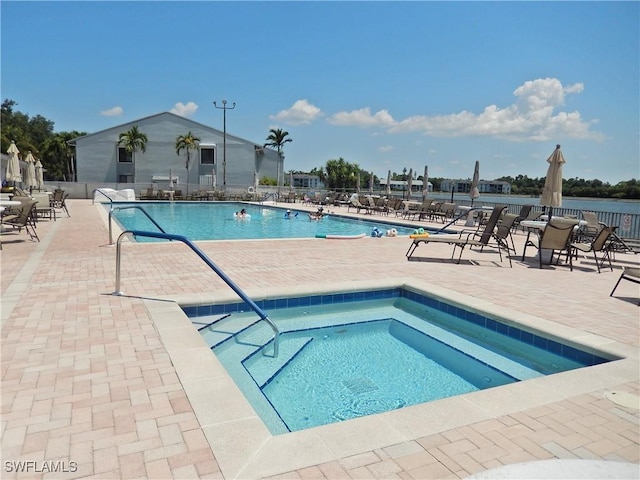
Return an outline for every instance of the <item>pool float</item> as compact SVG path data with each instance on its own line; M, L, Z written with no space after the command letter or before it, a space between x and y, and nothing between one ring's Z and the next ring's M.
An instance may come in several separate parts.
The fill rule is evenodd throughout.
M396 237L397 235L397 230L394 228L393 228L386 231L386 236L389 237Z
M384 234L384 232L376 227L375 226L371 233L371 237L377 238L381 238Z
M251 220L251 215L249 214L239 215L236 213L234 213L234 218L239 221Z
M315 236L316 238L333 239L358 239L365 238L366 236L365 232L357 235L347 235L317 234Z
M413 239L426 238L430 237L429 236L429 233L425 232L426 233L418 233L410 234L409 237Z

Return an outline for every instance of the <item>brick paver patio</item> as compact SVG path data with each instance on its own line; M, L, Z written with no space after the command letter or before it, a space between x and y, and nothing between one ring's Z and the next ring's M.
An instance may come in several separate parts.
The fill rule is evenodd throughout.
M127 244L123 250L122 287L126 296L113 296L115 277L115 248L108 245L108 233L103 214L89 200L69 200L70 219L60 214L56 222L47 219L37 224L41 243L31 242L24 233L2 234L1 268L2 313L2 478L225 478L143 300L150 297L228 291L228 287L182 244ZM322 239L200 242L199 247L242 288L302 286L375 278L417 279L626 344L636 351L640 344L639 286L623 281L614 299L608 296L624 265L638 265L638 255L616 255L614 273L605 268L599 275L591 261L579 258L572 273L565 266L538 269L535 259L515 260L512 270L492 253L466 252L460 265L449 262L451 247L431 245L417 249L422 261L407 262L404 255L410 242L406 237L336 241ZM273 476L270 478L379 478L461 478L502 465L545 459L592 459L640 463L639 410L614 404L599 390L578 393L565 399L423 437ZM615 390L640 394L640 365L633 379L616 385ZM521 233L515 236L519 250L524 237Z

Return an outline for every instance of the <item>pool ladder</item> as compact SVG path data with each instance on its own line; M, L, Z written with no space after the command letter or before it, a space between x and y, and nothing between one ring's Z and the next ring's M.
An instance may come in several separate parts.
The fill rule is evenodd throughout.
M116 251L116 281L115 290L111 295L120 296L124 293L120 290L121 276L121 243L126 234L131 234L135 237L147 237L179 241L185 244L189 247L231 288L262 320L266 322L273 331L274 358L278 357L279 347L279 330L275 324L262 309L223 272L207 255L188 239L182 235L178 235L161 232L154 232L134 230L126 230L118 237Z

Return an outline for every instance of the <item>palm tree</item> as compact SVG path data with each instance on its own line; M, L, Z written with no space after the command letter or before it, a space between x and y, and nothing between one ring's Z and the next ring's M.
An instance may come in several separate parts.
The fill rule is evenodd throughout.
M293 141L291 138L286 138L290 133L281 129L270 129L270 133L266 139L268 142L264 144L264 147L269 147L276 148L279 155L281 155L284 144Z
M283 155L282 151L284 144L293 141L291 138L286 138L289 134L288 132L278 128L279 129L270 129L270 132L266 139L268 141L262 146L276 148L279 158L278 170L277 175L277 181L278 187L280 184L280 162L284 163L283 162Z
M175 146L177 155L180 155L181 151L184 150L186 151L186 161L185 166L187 170L187 188L186 192L188 195L189 175L189 171L191 151L197 149L199 145L200 138L194 136L190 130L187 134L183 135L179 135L176 139Z
M135 154L138 149L144 153L146 150L146 144L148 140L147 136L138 129L137 125L134 125L129 131L120 133L118 143L118 145L122 145L125 149L127 153L131 154L133 163L133 184L136 180L135 170L136 172Z

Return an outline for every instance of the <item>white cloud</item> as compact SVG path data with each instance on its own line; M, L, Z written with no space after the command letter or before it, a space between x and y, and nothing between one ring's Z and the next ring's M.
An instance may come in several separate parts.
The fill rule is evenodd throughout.
M411 116L396 122L387 110L381 110L372 115L368 107L348 112L338 112L327 120L334 125L366 127L386 127L390 133L421 132L425 135L437 137L487 136L516 141L532 140L541 141L548 141L562 137L602 140L605 136L590 129L598 120L584 120L578 111L570 112L560 111L567 95L581 93L584 89L582 82L564 87L557 78L545 78L527 81L512 92L516 98L514 103L503 108L496 105L486 106L481 113L466 111L442 115L428 116Z
M387 110L381 110L372 115L369 106L358 110L354 110L350 112L339 112L331 116L328 120L329 124L340 126L375 127L389 127L395 124L394 120Z
M103 116L113 117L120 116L123 114L123 108L119 106L114 107L100 112L100 114Z
M179 102L174 105L170 112L184 117L188 117L195 113L199 107L196 103L192 102L185 104Z
M388 152L393 150L395 148L392 146L381 146L377 148L378 151L383 152Z
M280 121L295 125L309 124L310 123L323 114L320 109L314 105L309 103L307 99L303 99L295 102L290 109L280 111L278 114L270 116L271 119Z

